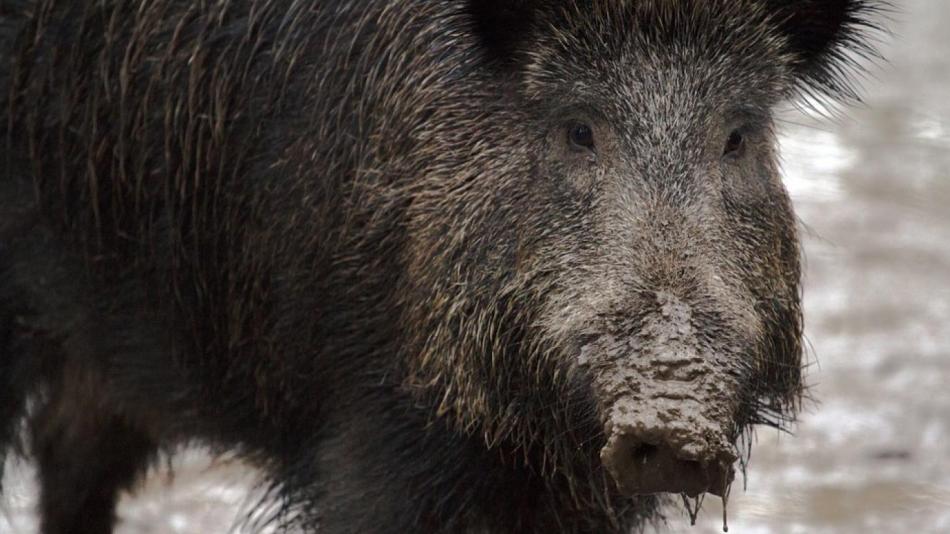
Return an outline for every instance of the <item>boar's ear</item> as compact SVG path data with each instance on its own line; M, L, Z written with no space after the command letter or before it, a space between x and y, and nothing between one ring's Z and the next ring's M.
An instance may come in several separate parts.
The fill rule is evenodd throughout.
M522 43L527 37L538 10L544 3L539 0L469 0L468 5L469 12L473 19L475 32L482 43L486 51L492 59L504 62L512 58Z
M801 87L806 91L819 91L848 99L857 97L847 78L848 71L859 69L857 59L878 57L872 46L871 34L882 31L881 26L873 19L888 8L888 0L765 0L771 16L787 39L791 54L794 58L793 65Z

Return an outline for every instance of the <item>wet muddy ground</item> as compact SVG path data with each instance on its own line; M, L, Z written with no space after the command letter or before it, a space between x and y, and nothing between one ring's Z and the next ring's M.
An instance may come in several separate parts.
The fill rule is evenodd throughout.
M753 450L745 492L738 479L728 505L730 532L850 533L879 532L950 532L950 3L942 0L900 0L902 13L894 15L895 36L883 48L891 63L877 68L865 84L866 106L849 109L843 118L828 122L789 112L782 123L782 148L787 183L802 221L806 259L806 332L810 342L808 379L815 402L808 403L793 436L762 429ZM136 497L121 501L122 534L225 533L255 498L247 492L254 475L235 462L211 461L197 452L178 460L173 479L158 473ZM32 510L36 498L29 467L11 464L5 483L9 494L0 507L0 533L31 534L36 531ZM684 511L671 510L667 527L673 532L697 534L721 531L719 499L708 497L696 527L690 527Z

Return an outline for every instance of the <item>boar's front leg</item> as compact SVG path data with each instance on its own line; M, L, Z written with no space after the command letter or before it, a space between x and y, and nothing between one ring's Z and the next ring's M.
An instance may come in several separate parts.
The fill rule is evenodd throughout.
M111 301L94 289L83 266L34 212L30 183L11 179L0 184L0 460L8 449L14 450L19 440L18 431L20 418L28 417L29 449L39 466L41 531L45 534L111 534L118 492L129 488L144 469L156 448L152 439L123 414L131 405L131 395L116 395L112 368L120 361L138 362L142 368L140 344L148 345L148 336L133 335L129 330L130 313L108 315L95 305L108 306Z
M81 398L83 386L81 377L67 376L40 409L32 424L32 448L39 467L41 525L43 534L111 534L115 518L115 507L119 491L129 488L144 470L154 449L153 443L121 417L107 413L95 406L95 399Z

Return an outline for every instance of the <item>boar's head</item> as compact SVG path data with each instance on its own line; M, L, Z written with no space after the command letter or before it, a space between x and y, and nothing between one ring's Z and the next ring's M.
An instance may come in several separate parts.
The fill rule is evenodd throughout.
M755 424L779 426L793 420L803 388L800 265L796 220L779 172L772 112L776 104L806 95L853 97L843 73L851 53L869 52L859 33L876 7L864 1L680 0L479 2L469 8L478 42L478 79L463 89L466 101L432 115L428 167L417 187L408 216L407 324L412 326L407 385L458 428L572 486L575 500L611 502L617 497L669 493L726 495L732 482L740 438Z

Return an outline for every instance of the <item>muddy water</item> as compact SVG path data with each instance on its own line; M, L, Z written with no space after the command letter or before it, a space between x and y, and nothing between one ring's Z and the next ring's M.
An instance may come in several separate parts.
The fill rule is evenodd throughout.
M811 344L809 380L815 402L808 404L793 437L760 430L744 492L738 478L729 503L730 532L843 532L950 532L950 25L950 2L939 0L902 0L893 40L884 49L890 61L865 82L866 107L848 110L845 117L829 123L790 113L782 123L782 144L787 183L802 220L806 255L806 331ZM253 476L237 465L192 454L180 460L174 479L156 475L136 497L122 500L120 533L203 533L228 531L239 511L253 501L246 491ZM29 467L10 466L7 498L0 509L0 533L35 533L33 510L35 492ZM668 530L695 534L721 531L719 499L708 497L696 527L689 527L685 512L671 511Z

